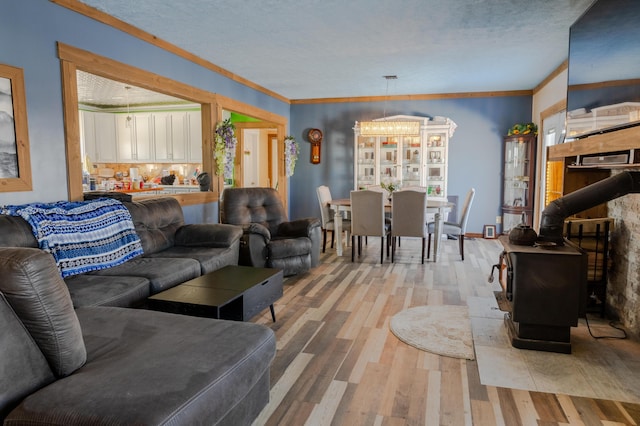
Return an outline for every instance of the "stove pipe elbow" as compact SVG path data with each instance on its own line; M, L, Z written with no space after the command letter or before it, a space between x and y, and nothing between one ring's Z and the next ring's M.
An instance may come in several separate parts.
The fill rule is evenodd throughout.
M587 209L630 193L640 193L640 172L622 172L573 192L555 200L548 204L541 214L541 225L538 239L542 241L548 241L563 244L563 233L564 221L567 217Z

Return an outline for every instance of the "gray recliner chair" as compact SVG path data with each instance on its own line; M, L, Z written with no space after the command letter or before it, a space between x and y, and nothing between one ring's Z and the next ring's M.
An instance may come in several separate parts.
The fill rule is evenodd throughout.
M223 193L221 204L221 222L240 226L244 229L240 249L239 264L248 266L278 268L283 270L284 277L304 272L319 264L321 240L321 221L317 218L307 218L289 221L278 192L271 188L226 188Z

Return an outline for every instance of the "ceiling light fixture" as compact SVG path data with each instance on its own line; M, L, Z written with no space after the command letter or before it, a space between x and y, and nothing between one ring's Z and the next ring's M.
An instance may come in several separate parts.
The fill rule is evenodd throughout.
M388 97L389 85L389 80L397 80L397 75L387 75L382 77L386 79L386 93L384 103L383 118L381 119L370 121L363 121L355 124L359 127L360 135L365 136L394 136L405 135L410 136L415 135L419 135L420 129L420 121L407 121L387 120L386 113L386 106Z

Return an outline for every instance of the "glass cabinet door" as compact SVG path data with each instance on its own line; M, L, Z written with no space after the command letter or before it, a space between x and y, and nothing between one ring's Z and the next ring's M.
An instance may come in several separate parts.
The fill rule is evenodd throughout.
M421 139L418 135L414 137L408 136L402 138L402 148L401 152L402 156L402 186L421 186L423 174L422 157L422 148Z
M505 137L504 158L503 205L503 232L507 232L522 222L524 217L526 225L532 226L534 183L533 175L534 171L535 135Z
M428 195L437 196L441 196L446 193L446 134L435 133L428 136L427 143L427 171L426 175L427 185L427 191Z
M366 136L358 136L357 163L356 172L357 188L369 186L375 184L376 160L376 137Z
M381 139L380 152L380 182L392 182L397 181L398 177L397 170L398 151L397 148L400 137L386 137Z

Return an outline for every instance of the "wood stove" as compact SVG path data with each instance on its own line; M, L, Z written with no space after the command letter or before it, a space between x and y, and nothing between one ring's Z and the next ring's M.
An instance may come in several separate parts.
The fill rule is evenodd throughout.
M577 326L579 316L584 316L586 309L587 277L588 258L585 252L563 236L564 221L571 215L630 193L640 193L640 172L624 171L558 198L547 205L541 215L540 231L534 246L524 246L512 244L506 235L499 238L504 248L499 264L494 266L500 268L500 276L507 300L511 302L511 310L504 318L514 347L566 353L571 353L570 327Z
M585 313L587 258L586 253L566 239L564 245L546 244L527 246L517 245L510 243L507 236L501 236L499 239L504 248L501 258L501 282L507 299L510 303L510 311L505 316L505 321L513 347L563 353L571 353L570 328L578 325L578 319Z

